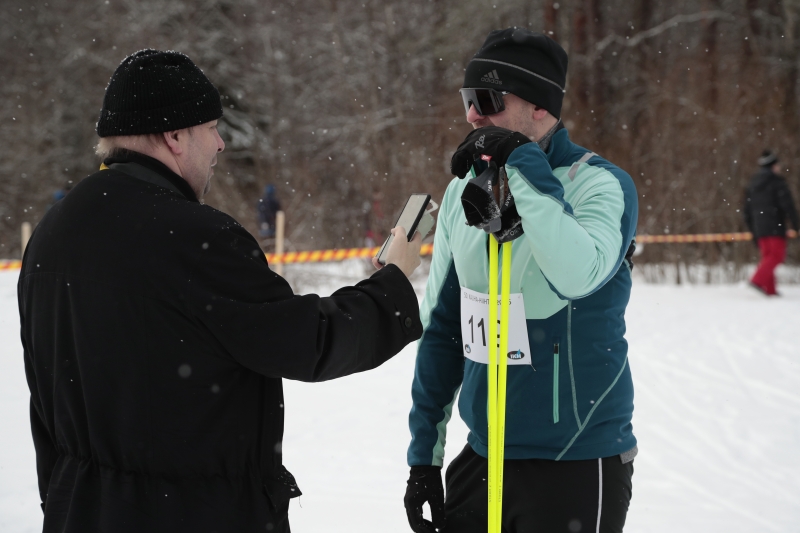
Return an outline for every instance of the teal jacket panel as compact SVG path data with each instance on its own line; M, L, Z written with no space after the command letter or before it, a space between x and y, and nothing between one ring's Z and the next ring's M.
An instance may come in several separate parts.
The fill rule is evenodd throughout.
M633 386L627 359L624 315L631 289L630 267L625 257L635 234L638 211L636 190L629 175L609 162L570 141L566 130L557 131L546 154L533 142L514 150L505 166L525 233L512 243L511 292L523 294L527 329L531 352L530 365L508 367L505 455L508 459L536 458L573 460L605 457L625 452L637 444L632 432ZM441 205L429 278L420 314L425 331L419 343L412 392L413 404L409 419L412 441L408 451L408 465L442 465L447 424L457 397L461 416L470 430L468 441L477 453L487 455L487 367L464 358L460 319L461 287L488 294L488 235L467 225L459 199L467 181L455 179L449 185Z

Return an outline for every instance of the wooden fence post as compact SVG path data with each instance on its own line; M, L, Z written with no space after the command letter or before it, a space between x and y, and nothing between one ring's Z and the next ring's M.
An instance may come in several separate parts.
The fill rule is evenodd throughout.
M21 258L24 257L24 253L28 242L31 236L32 232L32 227L31 223L27 222L23 222L21 226Z
M279 275L283 276L283 265L280 257L284 252L284 239L285 217L283 210L276 213L275 253L278 257L275 262L275 272Z

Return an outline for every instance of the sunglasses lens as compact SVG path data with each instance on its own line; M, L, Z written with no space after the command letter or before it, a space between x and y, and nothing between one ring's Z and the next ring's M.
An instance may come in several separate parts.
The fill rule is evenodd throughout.
M501 94L493 89L486 89L479 88L475 89L460 89L466 112L469 112L470 105L474 106L477 113L482 116L492 115L500 112L504 110L504 106Z
M460 89L460 94L461 94L466 113L468 113L471 106L475 107L477 112L480 114L482 108L475 93L475 89Z

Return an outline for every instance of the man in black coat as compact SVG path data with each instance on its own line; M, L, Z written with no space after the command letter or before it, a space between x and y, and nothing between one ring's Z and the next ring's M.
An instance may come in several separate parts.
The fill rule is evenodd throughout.
M758 161L760 169L752 178L746 190L743 216L761 252L761 260L750 282L751 286L767 295L777 295L774 272L775 268L785 259L787 235L794 236L800 227L800 220L788 186L784 178L780 176L781 169L777 156L769 151L764 151ZM794 231L788 230L786 226L787 218L791 221Z
M419 263L419 240L395 239L386 267L355 286L343 288L327 298L295 295L285 280L271 271L256 240L231 217L199 202L208 191L218 153L225 147L215 127L223 112L218 91L188 57L178 53L144 50L126 58L110 79L98 124L99 151L107 155L101 170L85 179L47 213L28 243L18 287L21 328L45 532L288 532L288 500L301 494L292 476L281 464L284 407L281 378L313 382L332 379L379 366L421 335L417 299L407 278Z

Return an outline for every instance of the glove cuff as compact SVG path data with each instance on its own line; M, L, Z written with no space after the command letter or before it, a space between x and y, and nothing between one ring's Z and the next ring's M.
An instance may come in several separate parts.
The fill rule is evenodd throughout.
M417 473L423 474L430 473L440 473L442 469L442 466L428 465L417 465L412 467L411 465L410 470L412 474Z

